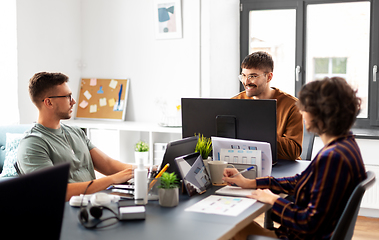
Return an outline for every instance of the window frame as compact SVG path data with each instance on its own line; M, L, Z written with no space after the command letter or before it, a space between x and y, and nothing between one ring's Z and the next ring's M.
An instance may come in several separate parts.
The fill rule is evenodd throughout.
M295 82L295 96L297 97L302 86L306 81L305 77L306 55L306 21L307 17L306 13L307 5L312 4L339 3L348 2L367 2L367 0L280 0L240 0L240 62L249 54L249 12L253 10L266 10L289 9L296 9L296 36L295 65L295 69L298 65L301 70L299 76L299 80ZM368 118L357 118L354 127L359 128L379 129L379 81L378 77L379 73L379 44L374 44L379 42L379 0L369 0L370 4L370 23L369 64L368 70L369 74L368 85L369 89L368 104ZM374 65L378 66L376 81L373 78L373 67ZM243 88L241 83L240 88L242 92Z

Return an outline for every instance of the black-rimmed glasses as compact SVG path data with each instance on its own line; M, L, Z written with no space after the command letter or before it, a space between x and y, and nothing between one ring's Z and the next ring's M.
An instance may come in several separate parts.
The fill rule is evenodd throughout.
M70 95L58 96L51 96L46 98L68 98L71 103L73 99L72 94L68 94ZM42 103L44 100L43 98Z
M266 74L267 73L263 73L259 75L258 74L254 74L246 76L247 75L242 75L242 74L238 76L238 77L241 82L247 79L247 80L251 81L249 80L254 80L260 77L261 76Z

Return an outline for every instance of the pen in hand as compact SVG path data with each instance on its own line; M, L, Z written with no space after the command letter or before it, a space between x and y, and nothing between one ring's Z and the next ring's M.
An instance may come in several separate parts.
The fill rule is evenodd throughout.
M252 166L248 168L241 171L242 172L237 173L230 177L233 178L250 170L254 168L254 166Z

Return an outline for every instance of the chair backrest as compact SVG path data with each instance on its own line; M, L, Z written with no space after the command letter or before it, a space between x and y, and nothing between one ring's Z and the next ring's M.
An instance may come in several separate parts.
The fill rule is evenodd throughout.
M18 175L21 175L21 172L18 166L17 160L14 164L14 167Z
M313 147L315 136L315 134L307 131L305 126L303 123L303 135L302 152L300 156L302 160L311 160Z
M375 180L375 175L372 171L367 171L367 178L357 185L349 199L345 208L338 222L331 238L331 240L340 240L351 239L353 235L354 231L355 224L357 219L358 213L363 196L366 190L374 184Z

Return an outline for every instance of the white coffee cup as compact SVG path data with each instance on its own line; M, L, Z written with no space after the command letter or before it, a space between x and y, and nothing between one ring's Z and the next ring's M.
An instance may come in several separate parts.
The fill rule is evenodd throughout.
M234 169L234 165L230 164L227 163L229 162L223 161L208 161L208 165L210 172L212 184L215 185L223 184L223 179L222 181L224 169L227 167L233 167Z

